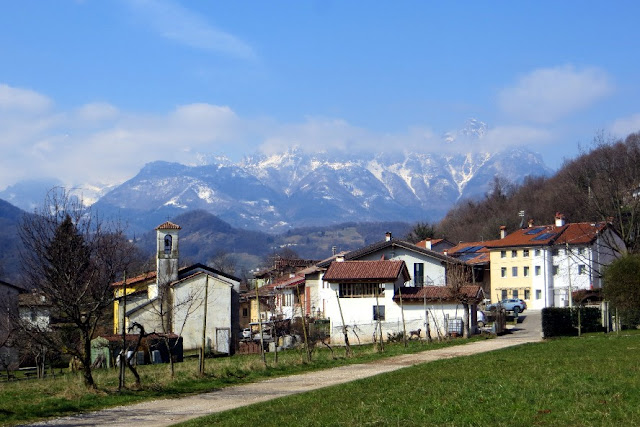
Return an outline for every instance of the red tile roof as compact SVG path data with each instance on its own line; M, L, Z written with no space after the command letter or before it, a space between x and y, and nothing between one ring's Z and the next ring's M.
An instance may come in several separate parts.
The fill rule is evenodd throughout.
M568 244L572 245L583 244L591 244L597 237L598 233L602 232L607 227L606 223L572 223L561 226L552 225L534 226L514 231L502 239L492 241L490 247L497 248L526 246L524 247L541 246L555 244Z
M453 301L454 299L451 288L446 286L426 286L422 287L402 287L401 291L403 302L408 301L422 302L426 299L428 301ZM484 297L482 287L478 285L466 285L461 288L461 293L467 300L480 302ZM394 296L394 301L399 301L400 297L400 293L396 293Z
M446 251L447 255L458 259L471 265L487 263L489 262L489 248L498 241L490 240L492 241L472 242L461 242Z
M156 275L156 271L151 271L139 275L134 277L128 278L126 280L126 285L128 286L133 285L147 281L151 280L155 281ZM123 280L115 282L110 285L113 287L118 287L123 285Z
M324 280L330 282L361 282L365 281L384 282L395 282L401 274L405 282L411 279L404 261L390 260L379 260L377 261L354 261L332 262L328 269L324 275Z
M182 228L178 225L169 221L167 221L157 227L156 226L156 230L168 229L172 229L179 230Z

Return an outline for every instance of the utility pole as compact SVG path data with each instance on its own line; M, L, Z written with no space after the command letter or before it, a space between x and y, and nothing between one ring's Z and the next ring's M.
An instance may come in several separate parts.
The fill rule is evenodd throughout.
M266 366L266 357L264 351L264 345L263 334L262 323L260 315L260 304L258 288L257 285L255 289L256 294L257 312L257 318L259 326L260 342L260 348L262 360L265 366Z
M407 341L406 326L404 312L402 295L401 291L401 287L398 287L398 292L399 294L401 311L403 327L403 341L404 347L407 347Z
M348 332L344 320L343 312L341 307L339 293L337 289L336 291L336 295L342 323L342 329L344 336L346 352L346 355L349 356L351 355L351 350L348 337Z
M203 310L204 312L203 319L202 332L201 345L200 358L199 375L204 377L205 371L205 357L206 335L207 322L208 302L208 288L209 276L207 273L206 277L205 286L204 306Z
M573 309L572 292L572 283L571 279L570 262L570 252L569 245L568 241L566 241L566 245L565 254L567 262L567 271L569 290L569 307Z
M120 356L119 373L119 384L118 391L122 390L125 386L125 368L126 354L125 350L126 346L126 291L127 293L126 284L126 270L123 273L122 300L122 324L121 328L122 344L122 348Z

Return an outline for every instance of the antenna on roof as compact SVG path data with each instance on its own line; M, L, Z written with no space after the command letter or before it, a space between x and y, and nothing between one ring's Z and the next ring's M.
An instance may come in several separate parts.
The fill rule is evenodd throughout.
M523 228L524 222L525 210L520 210L518 213L518 215L521 219L519 228Z

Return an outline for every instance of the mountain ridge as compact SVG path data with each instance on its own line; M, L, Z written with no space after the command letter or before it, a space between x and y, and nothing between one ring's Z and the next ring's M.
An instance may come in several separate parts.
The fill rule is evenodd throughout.
M218 157L208 163L191 165L161 161L147 163L138 174L100 198L94 206L105 213L117 213L131 221L135 229L146 230L163 217L174 216L189 210L201 209L220 217L235 227L278 233L291 228L313 225L327 225L353 221L438 221L459 199L483 197L489 190L494 177L499 176L518 184L528 176L547 176L550 172L538 155L522 148L512 148L493 154L487 153L449 154L419 153L355 155L341 158L335 153L306 154L296 147L282 153L246 157L237 164Z

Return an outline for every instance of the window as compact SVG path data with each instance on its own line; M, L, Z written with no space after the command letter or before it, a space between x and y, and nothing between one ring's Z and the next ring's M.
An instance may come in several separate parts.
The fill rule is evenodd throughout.
M526 300L530 299L530 291L529 289L525 289L524 292L524 299Z
M501 293L501 299L504 300L508 298L507 294L507 290L502 290Z
M516 289L515 288L512 292L513 298L519 298L519 291Z
M552 251L552 256L558 256L559 254L559 249L555 248Z
M169 255L171 253L172 245L172 236L170 235L166 235L164 238L164 251L165 255Z
M501 252L501 258L506 258L506 252L507 251L503 250Z
M376 293L381 297L384 293L384 285L377 283L339 283L339 296L342 298L376 297Z
M558 273L558 269L559 269L558 265L553 265L552 270L553 275L557 275Z
M414 263L414 285L417 286L423 286L424 284L424 263Z
M377 306L373 306L373 320L377 321L378 320L384 321L385 319L385 306L383 305L379 305Z
M517 277L518 275L518 267L512 267L512 277Z
M246 307L242 309L242 316L244 317L248 317L248 307L247 309Z
M542 291L540 290L536 290L536 298L537 300L541 299L542 293Z
M580 275L582 275L586 274L586 266L583 264L579 265L578 266L578 274Z
M528 266L524 266L523 269L523 275L524 277L528 277L529 275L529 268Z
M540 256L541 252L541 250L539 249L535 249L534 251L534 255L536 256Z
M501 277L506 277L506 273L507 271L506 267L501 267Z
M578 254L580 255L584 255L585 249L586 248L581 247L579 248L578 249Z
M524 249L523 252L523 257L529 257L529 251L528 249Z
M513 258L517 257L517 250L512 250L511 253L511 257Z
M538 266L533 267L535 268L535 275L538 276L541 274L541 268L542 267Z

